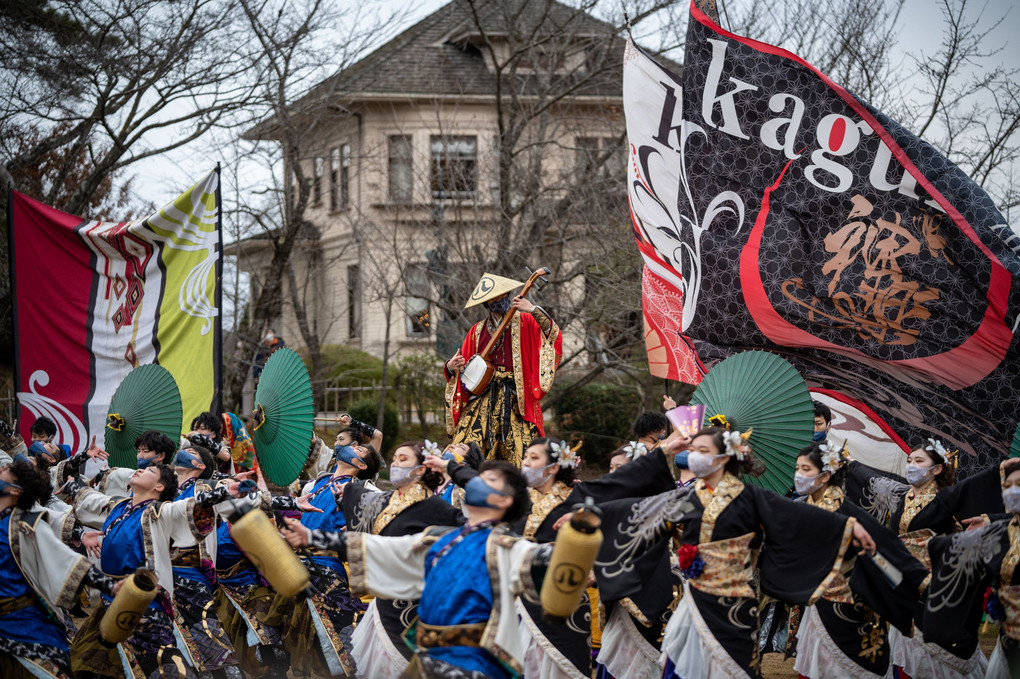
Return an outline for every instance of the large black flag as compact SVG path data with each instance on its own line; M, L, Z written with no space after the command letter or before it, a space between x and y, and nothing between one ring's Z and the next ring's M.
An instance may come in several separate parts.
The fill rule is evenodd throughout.
M1020 349L1014 340L1020 299L1020 244L987 193L937 151L791 53L723 31L692 5L682 78L663 68L631 44L626 53L624 92L631 157L629 183L635 233L644 261L644 312L650 367L655 375L697 383L708 362L745 348L769 348L794 363L812 387L837 391L847 403L875 412L910 446L934 435L965 452L960 467L985 467L1006 454L1020 415Z

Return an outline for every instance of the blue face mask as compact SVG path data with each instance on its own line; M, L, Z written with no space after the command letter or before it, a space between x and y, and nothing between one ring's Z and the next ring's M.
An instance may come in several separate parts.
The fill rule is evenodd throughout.
M141 456L137 456L137 469L144 469L146 468L155 462L155 456L149 457ZM180 455L178 455L178 460L180 460Z
M821 442L825 440L827 436L827 431L817 431L813 433L813 442Z
M680 452L675 455L674 460L674 464L678 469L685 470L689 469L688 464L688 459L690 452L685 450Z
M500 300L488 303L488 307L491 312L498 314L504 314L511 308L512 302L509 296L500 299Z
M175 462L175 467L179 467L191 469L198 469L197 464L201 464L201 459L187 449L182 449L178 451Z
M364 462L357 454L353 446L348 445L344 446L336 445L334 450L337 460L352 466L358 466L354 464L355 459L356 461L364 463Z
M463 462L463 458L457 455L451 451L447 451L442 454L442 459L456 462L461 463Z
M20 486L16 484L0 480L0 496L10 495L9 489L16 489L21 490Z
M41 441L35 441L29 448L29 455L34 456L40 456L45 455L49 457L53 457L52 456Z
M488 503L488 498L490 494L495 494L503 496L508 494L493 488L479 476L475 476L464 486L465 494L464 503L469 506L484 508L498 508Z

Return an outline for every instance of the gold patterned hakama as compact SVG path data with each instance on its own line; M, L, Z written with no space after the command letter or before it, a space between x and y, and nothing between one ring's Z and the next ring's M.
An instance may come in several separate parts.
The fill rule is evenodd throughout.
M513 371L497 368L489 386L482 394L467 403L452 443L476 443L488 459L504 460L520 468L524 451L539 434L537 427L521 418Z

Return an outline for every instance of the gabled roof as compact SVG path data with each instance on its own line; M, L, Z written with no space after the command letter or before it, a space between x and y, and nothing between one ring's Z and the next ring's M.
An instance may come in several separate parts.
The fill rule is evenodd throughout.
M483 52L486 36L494 43L503 40L516 43L562 45L562 34L568 33L586 53L586 64L598 64L599 72L592 78L586 72L564 74L557 88L571 89L571 78L579 85L571 97L622 98L622 62L625 40L607 23L555 0L454 0L407 29L356 63L319 83L295 103L294 109L314 110L323 105L400 97L452 97L495 98L497 75L487 67ZM542 80L532 71L523 68L517 75L516 91L524 95L542 88ZM245 133L248 138L258 137L268 132L272 125L271 118Z

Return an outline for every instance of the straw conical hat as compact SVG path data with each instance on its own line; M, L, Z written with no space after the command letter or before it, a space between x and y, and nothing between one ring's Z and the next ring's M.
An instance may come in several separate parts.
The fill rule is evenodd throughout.
M465 306L467 308L492 300L504 294L524 286L522 282L488 273L484 273L472 292Z

